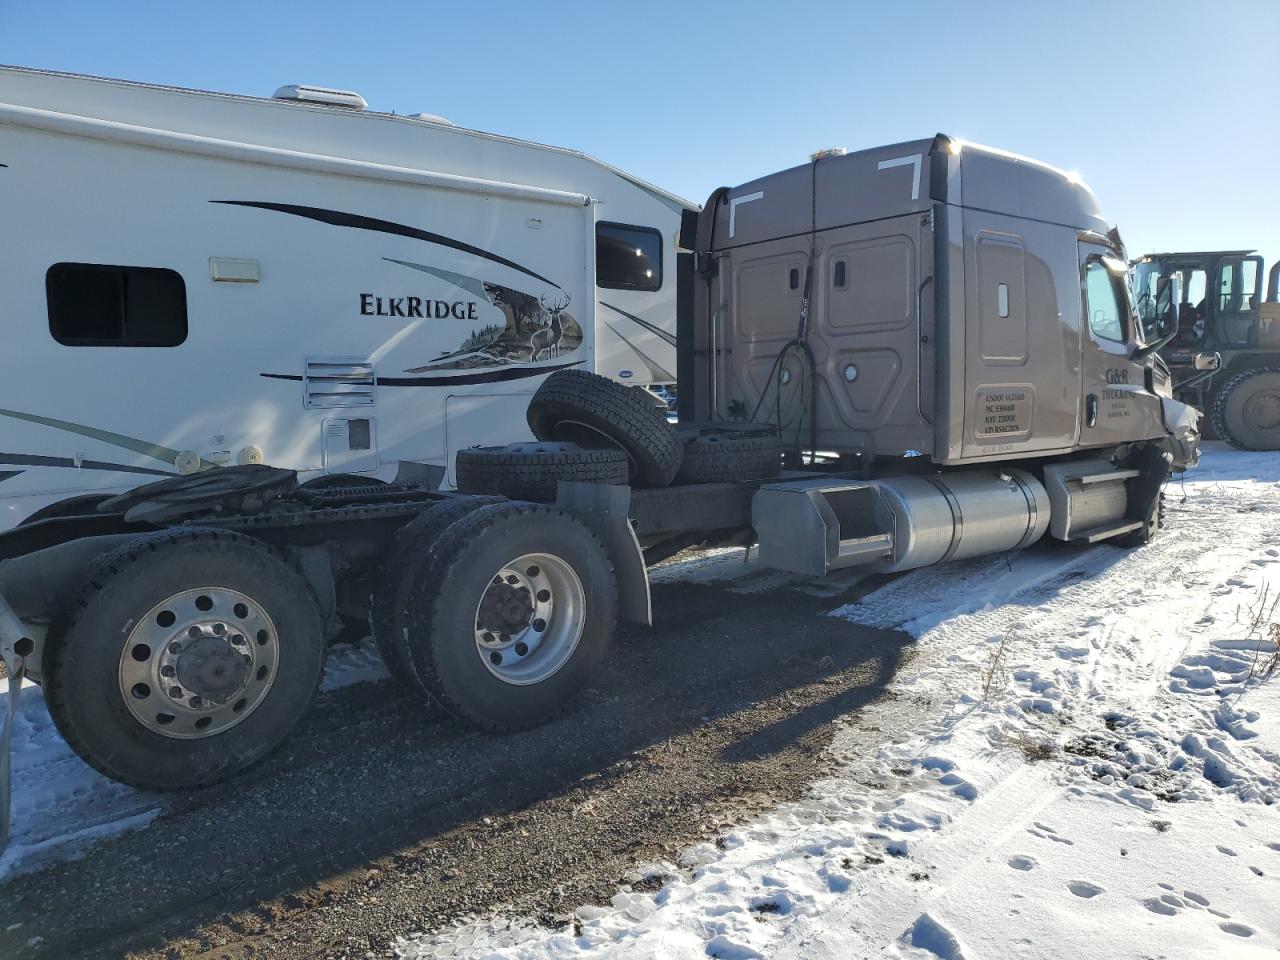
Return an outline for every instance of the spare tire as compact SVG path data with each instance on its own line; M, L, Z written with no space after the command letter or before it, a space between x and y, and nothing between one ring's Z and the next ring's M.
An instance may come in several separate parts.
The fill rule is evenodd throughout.
M628 481L628 457L619 448L585 449L572 443L540 442L512 443L502 447L483 447L461 450L456 455L456 472L458 491L465 493L494 494L517 500L554 503L559 480L582 481L624 486Z
M682 463L675 484L707 483L776 478L781 473L782 443L777 430L772 425L751 423L695 423L678 427L676 432L683 446Z
M681 446L664 412L656 407L638 390L586 371L571 369L556 372L545 380L529 403L526 419L533 433L539 440L571 442L587 448L620 448L628 457L630 483L639 487L663 487L673 482L680 465Z

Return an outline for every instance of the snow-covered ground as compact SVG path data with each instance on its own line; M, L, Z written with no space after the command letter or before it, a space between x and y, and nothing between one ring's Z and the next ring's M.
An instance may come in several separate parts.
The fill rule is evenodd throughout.
M912 633L920 648L891 684L896 696L864 712L832 745L841 766L804 799L685 852L678 863L649 865L605 907L582 907L572 926L555 932L512 917L482 917L428 939L402 942L406 956L830 957L1263 957L1280 951L1280 674L1265 682L1249 674L1277 648L1260 621L1280 621L1280 457L1239 454L1213 444L1186 483L1169 487L1168 533L1141 551L1059 546L916 571L830 615ZM110 783L82 763L59 739L37 691L27 691L15 731L14 839L0 859L0 877L78 855L99 838L148 824L169 802ZM731 580L739 590L799 589L835 596L856 574L820 584L779 575L732 549L656 570L655 579ZM386 675L374 652L357 648L332 659L324 683L329 689ZM869 755L858 748L877 725L893 740Z
M684 853L680 863L647 865L606 907L583 906L572 924L557 932L511 917L481 917L435 937L400 943L405 956L827 958L1275 957L1280 949L1280 674L1263 681L1255 672L1278 649L1267 625L1280 619L1280 455L1235 453L1213 444L1186 484L1170 486L1167 533L1142 551L1060 547L916 571L831 614L857 623L905 629L918 638L919 651L892 684L897 696L859 718L863 728L892 723L908 702L919 719L871 756L854 755L854 728L836 737L839 773L815 785L808 797ZM757 583L766 575L735 551L700 559L662 576Z

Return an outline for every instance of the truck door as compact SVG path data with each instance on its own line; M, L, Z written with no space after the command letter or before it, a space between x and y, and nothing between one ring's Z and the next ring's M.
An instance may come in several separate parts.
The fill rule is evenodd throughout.
M1100 244L1081 242L1079 246L1082 308L1082 412L1080 441L1083 446L1107 445L1162 436L1164 432L1160 398L1153 391L1146 361L1133 361L1133 354L1141 344L1126 282L1127 264L1109 248Z
M1078 316L1077 261L1069 245L1063 243L1062 227L968 209L964 210L965 361L965 426L963 454L967 458L1006 458L1069 449L1074 445L1079 431L1080 335Z

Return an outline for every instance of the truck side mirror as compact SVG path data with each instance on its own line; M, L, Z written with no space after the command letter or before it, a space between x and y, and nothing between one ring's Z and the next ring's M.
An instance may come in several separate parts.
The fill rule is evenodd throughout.
M1221 366L1221 355L1216 353L1199 353L1194 356L1193 361L1194 369L1198 371L1217 371Z
M1133 359L1140 360L1154 353L1173 339L1178 334L1182 296L1181 277L1176 274L1159 277L1155 299L1155 308L1152 329L1143 331L1149 340L1146 344L1134 352Z

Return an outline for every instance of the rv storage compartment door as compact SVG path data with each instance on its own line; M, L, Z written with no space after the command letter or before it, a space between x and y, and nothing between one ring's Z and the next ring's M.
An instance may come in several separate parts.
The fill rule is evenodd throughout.
M324 469L327 474L372 472L377 470L379 463L376 440L376 422L372 417L347 419L341 418L326 419L323 426L324 446Z

